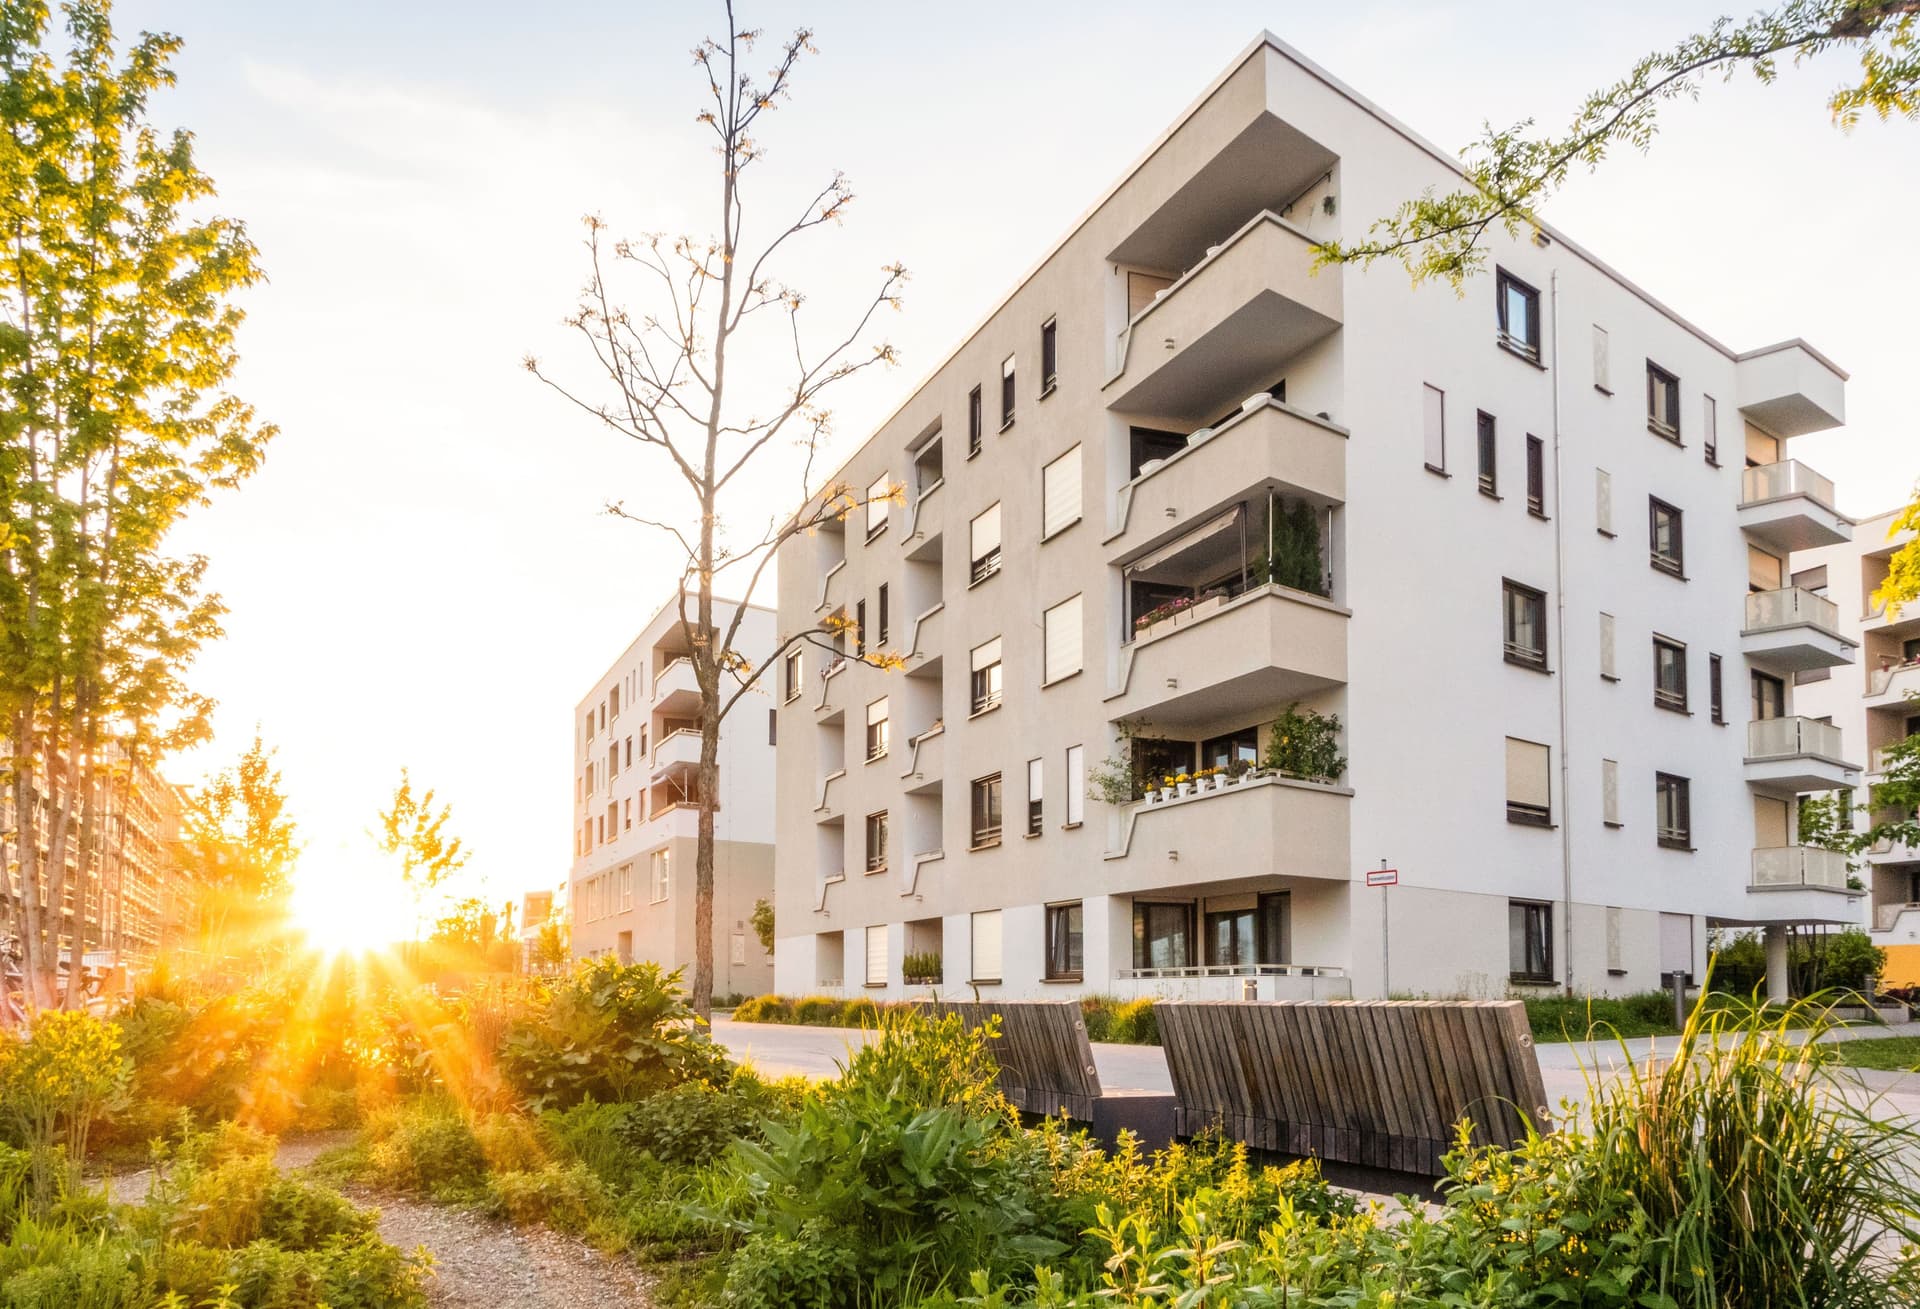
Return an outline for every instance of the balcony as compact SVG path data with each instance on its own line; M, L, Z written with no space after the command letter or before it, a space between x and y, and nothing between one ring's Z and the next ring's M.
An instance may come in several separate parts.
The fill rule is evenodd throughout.
M944 750L945 732L942 724L938 723L910 739L905 769L901 774L904 789L909 795L940 791L943 780Z
M822 824L842 822L846 787L836 784L842 782L846 775L845 769L841 768L826 775L820 781L818 798L815 808L816 822Z
M1756 540L1782 554L1851 540L1851 522L1834 509L1835 497L1832 481L1793 459L1744 469L1737 525Z
M1907 902L1876 905L1874 910L1873 931L1888 934L1904 930L1910 933L1914 939L1920 939L1920 902ZM1909 916L1911 920L1903 925L1901 919Z
M674 774L696 771L700 761L701 733L698 728L680 728L663 735L652 750L652 775L655 780Z
M1780 717L1749 722L1745 766L1746 779L1753 789L1766 794L1790 797L1802 793L1857 786L1860 781L1860 766L1842 761L1842 733L1835 725L1801 717Z
M906 660L906 676L938 677L942 668L944 647L942 635L943 627L944 602L937 602L913 619L903 653Z
M1122 650L1118 684L1107 697L1111 718L1148 718L1156 727L1178 729L1255 716L1272 708L1338 686L1346 681L1348 611L1317 595L1272 584L1256 586L1237 596L1205 598L1182 612L1145 628Z
M1190 523L1203 521L1235 502L1273 492L1321 507L1345 502L1347 430L1261 394L1216 428L1203 428L1189 436L1186 448L1155 464L1119 489L1111 536L1106 541L1110 560L1116 561L1143 550Z
M1904 713L1920 713L1909 697L1920 694L1920 658L1897 663L1887 663L1868 672L1866 706L1869 710L1891 709Z
M1744 415L1774 436L1786 438L1838 427L1844 423L1844 396L1846 375L1803 342L1792 340L1741 355L1736 362L1737 405Z
M1245 877L1250 869L1283 876L1347 881L1351 878L1350 839L1351 790L1268 775L1162 802L1141 801L1113 813L1105 859L1148 870L1152 882L1127 881L1156 887L1185 886Z
M656 712L675 715L689 714L696 711L700 703L700 693L691 658L681 655L667 663L655 677L653 707Z
M822 671L820 699L815 705L816 720L824 724L843 720L845 706L835 694L846 670L847 661L844 655L836 655Z
M1105 384L1109 407L1145 414L1207 416L1206 409L1224 395L1245 394L1270 384L1289 359L1339 328L1342 317L1340 276L1314 276L1312 238L1268 210L1255 216L1167 288L1121 330L1115 342L1116 368Z
M1256 964L1157 969L1120 969L1115 972L1114 994L1129 999L1238 1001L1245 998L1246 979L1253 979L1257 997L1260 1001L1331 1001L1352 999L1352 983L1343 967L1306 965L1260 965Z
M1858 644L1839 634L1838 607L1830 600L1800 588L1795 587L1747 594L1741 651L1750 659L1782 673L1841 666L1853 662Z
M1849 873L1847 856L1838 852L1809 846L1760 847L1753 850L1751 891L1781 891L1811 890L1858 896L1863 892L1848 886Z

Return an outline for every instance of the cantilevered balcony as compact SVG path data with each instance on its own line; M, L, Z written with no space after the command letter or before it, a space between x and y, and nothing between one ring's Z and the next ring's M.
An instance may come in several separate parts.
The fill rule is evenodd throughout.
M1849 873L1847 857L1839 852L1808 846L1784 846L1753 849L1751 890L1760 891L1787 891L1810 890L1860 896L1860 891L1848 885Z
M1867 710L1883 710L1902 715L1914 713L1912 697L1920 694L1920 657L1871 669L1868 673L1865 703Z
M1337 273L1313 274L1313 239L1271 211L1260 213L1178 278L1122 329L1115 343L1114 368L1106 384L1109 407L1138 413L1168 415L1200 413L1222 395L1245 394L1268 385L1291 357L1337 330L1342 320L1341 280Z
M1157 461L1119 489L1107 549L1110 560L1128 559L1247 498L1264 499L1266 490L1321 508L1346 501L1347 430L1260 393L1220 425L1195 431L1184 448Z
M701 733L697 727L681 727L665 733L655 745L651 753L652 775L656 780L671 775L698 771L701 746Z
M1747 781L1754 790L1769 795L1786 796L1858 786L1861 776L1860 766L1842 759L1842 731L1830 723L1791 715L1749 722L1745 770Z
M1142 628L1122 651L1118 682L1107 698L1112 718L1147 719L1159 727L1178 728L1248 716L1334 687L1346 681L1348 611L1310 592L1264 583L1234 596L1213 595Z
M1837 605L1826 598L1796 587L1747 594L1741 651L1750 659L1780 672L1796 672L1853 663L1857 644L1840 634Z
M1797 461L1787 460L1744 469L1737 524L1753 539L1781 554L1835 544L1851 539L1851 522L1836 510L1833 482Z
M1149 870L1151 886L1188 885L1247 875L1249 871L1346 882L1351 878L1349 789L1272 776L1250 778L1163 802L1139 801L1112 816L1106 859Z
M1743 415L1775 436L1785 438L1838 427L1844 422L1845 374L1803 341L1793 340L1745 353L1736 362L1737 404Z
M672 659L655 676L653 706L656 713L677 714L695 712L700 702L700 693L691 658L684 655Z

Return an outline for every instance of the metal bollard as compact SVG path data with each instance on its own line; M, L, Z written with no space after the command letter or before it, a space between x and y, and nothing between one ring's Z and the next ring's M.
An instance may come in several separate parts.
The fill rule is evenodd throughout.
M1258 1001L1258 983L1256 978L1250 978L1243 979L1241 1000L1248 1002Z
M1688 1016L1686 993L1687 973L1682 970L1674 970L1668 974L1669 985L1673 993L1674 1021L1676 1028L1685 1028Z

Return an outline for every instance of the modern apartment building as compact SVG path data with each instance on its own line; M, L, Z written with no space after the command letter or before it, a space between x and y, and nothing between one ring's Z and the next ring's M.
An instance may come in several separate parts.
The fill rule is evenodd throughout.
M575 957L609 954L692 970L695 954L695 858L697 842L698 690L676 601L667 603L578 705L574 717L574 856L567 890ZM760 994L771 988L772 962L749 926L755 900L771 896L773 883L773 817L768 799L774 782L773 713L750 697L723 720L716 820L713 938L714 993ZM734 648L757 664L773 650L774 613L749 605ZM732 602L716 602L716 621L724 625L735 611Z
M1824 480L1783 455L1789 438L1842 423L1845 373L1799 340L1739 353L1713 339L1556 231L1487 237L1491 265L1464 289L1412 288L1398 265L1313 270L1316 242L1355 237L1410 196L1458 183L1455 161L1275 38L1263 35L1231 65L845 465L838 480L876 495L836 527L787 544L778 569L782 632L847 620L837 652L790 655L780 681L776 973L779 990L967 991L1000 997L1105 993L1270 998L1501 993L1526 986L1631 993L1703 966L1710 924L1765 926L1784 977L1786 925L1857 922L1843 867L1795 842L1793 795L1858 779L1843 742L1791 716L1794 671L1852 664L1851 646L1798 611L1781 563L1793 549L1848 537ZM1294 776L1309 712L1340 719L1337 778ZM1222 769L1159 800L1159 778ZM904 671L862 661L867 648L904 655Z
M1848 805L1867 802L1872 784L1881 777L1887 748L1907 737L1920 735L1920 607L1908 606L1891 615L1872 598L1886 579L1893 554L1914 539L1913 531L1892 532L1896 510L1857 521L1852 540L1801 551L1793 555L1793 584L1822 598L1830 627L1860 647L1858 666L1801 673L1795 693L1800 710L1831 724L1844 740L1857 742L1867 765L1861 789L1847 796ZM1859 874L1870 890L1872 940L1887 951L1886 981L1891 985L1920 986L1920 849L1885 841L1866 851ZM1860 831L1890 814L1869 812L1852 817Z

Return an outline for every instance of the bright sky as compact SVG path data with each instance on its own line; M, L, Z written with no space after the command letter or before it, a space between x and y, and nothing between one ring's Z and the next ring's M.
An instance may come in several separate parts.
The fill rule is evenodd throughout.
M497 898L562 881L569 860L571 708L660 602L677 568L655 539L600 512L608 498L659 507L660 472L566 409L518 367L523 354L578 364L559 322L584 276L577 218L598 211L621 233L710 229L711 157L691 118L703 93L687 53L719 11L699 3L241 3L237 0L121 0L120 27L172 29L188 42L158 119L191 127L228 212L248 221L272 281L248 297L240 391L283 430L260 476L191 525L182 545L207 552L232 614L193 680L220 700L217 743L170 768L186 782L234 757L258 724L278 753L315 866L346 889L367 857L366 831L403 765L455 805L455 825L475 850L472 885ZM1464 145L1483 119L1564 121L1579 93L1617 78L1634 56L1706 25L1714 3L1500 4L976 3L935 9L850 0L762 1L743 16L777 35L804 18L821 48L766 131L774 181L846 171L860 196L843 230L822 235L786 274L827 301L895 258L914 271L905 311L886 325L905 362L840 394L836 450L850 451L1260 29L1268 27L1440 145ZM1920 124L1830 128L1820 101L1848 69L1832 60L1763 89L1742 82L1672 108L1651 159L1620 157L1547 211L1573 237L1735 349L1802 335L1850 371L1849 429L1796 441L1794 453L1836 479L1847 512L1890 508L1920 473L1912 384L1920 265L1898 233L1920 209Z

